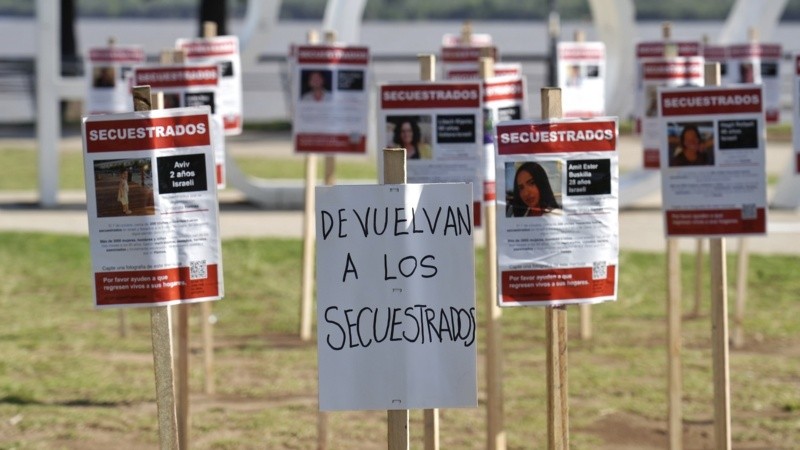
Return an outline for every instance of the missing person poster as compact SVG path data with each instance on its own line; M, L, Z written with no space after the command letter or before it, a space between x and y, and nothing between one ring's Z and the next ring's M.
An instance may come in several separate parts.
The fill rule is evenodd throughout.
M641 138L644 151L643 156L643 168L648 169L658 169L660 162L660 137L661 123L658 116L657 101L658 88L663 86L676 87L703 86L704 82L704 61L702 57L655 59L643 62L642 67L645 104L641 121Z
M401 147L407 150L407 178L409 183L432 183L465 182L472 183L476 210L480 210L484 172L483 160L484 144L484 121L482 107L482 81L413 82L381 85L378 124L378 141L385 147ZM382 152L378 153L378 165L382 167Z
M793 138L795 174L800 174L800 54L796 54L794 60L793 93L793 128Z
M782 56L782 48L780 44L756 43L731 45L728 50L731 73L729 79L736 84L761 84L763 88L765 114L767 123L779 123L780 115L780 64Z
M512 121L498 124L496 165L498 193L497 208L498 301L499 306L553 306L570 304L593 303L615 300L617 291L619 241L617 123L616 118L597 118L588 120L569 119L550 121Z
M494 202L496 198L495 171L494 155L495 151L494 136L494 126L498 123L511 120L518 120L528 116L525 78L518 76L496 76L483 81L483 125L484 159L483 198L484 202Z
M667 236L718 237L732 235L757 235L766 233L767 198L766 193L764 97L761 86L685 88L659 90L659 107L662 118L661 157L662 200L665 217L665 231Z
M201 65L206 64L219 65L219 80L217 94L217 115L221 116L224 125L225 135L236 135L241 134L243 125L242 86L242 71L238 37L225 35L208 38L178 39L176 43L176 48L185 50L188 63Z
M173 65L151 65L134 68L134 85L149 85L154 92L159 91L163 93L165 109L198 106L209 106L212 115L218 116L219 106L220 66L216 64L191 65L187 64L177 64ZM221 188L226 185L225 166L225 149L224 145L213 146L215 161L217 186Z
M295 152L300 153L351 154L366 154L366 139L368 127L370 77L369 72L369 52L368 47L336 45L301 45L296 47L294 70L292 79L295 84L293 108L293 137Z
M124 46L115 45L107 47L90 48L85 71L88 84L86 100L86 110L88 114L122 113L133 110L131 91L132 83L133 67L145 63L145 54L140 46Z
M320 410L378 410L469 407L477 406L475 278L472 215L472 189L467 183L448 184L354 185L316 188L316 215L318 316L319 402Z
M223 295L222 262L218 220L218 208L209 111L207 107L88 116L82 124L85 178L95 304L97 308L158 306L220 299Z
M564 117L573 117L588 118L601 116L605 114L605 45L601 42L558 42L557 47L558 63L558 85L562 90L562 109Z

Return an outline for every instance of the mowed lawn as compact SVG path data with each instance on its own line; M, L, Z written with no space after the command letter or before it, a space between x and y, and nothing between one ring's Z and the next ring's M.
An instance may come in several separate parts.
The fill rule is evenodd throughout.
M120 338L118 310L97 311L92 308L88 238L5 232L0 234L0 313L0 449L153 449L158 443L149 313L145 310L127 310L129 336ZM298 339L301 241L272 239L236 239L223 242L226 298L215 304L215 395L203 394L203 365L198 312L191 316L191 447L198 449L316 449L318 413L316 399L317 372L316 341L303 342ZM592 307L593 339L578 340L578 309L569 307L569 363L570 439L572 449L666 449L667 384L665 261L663 254L623 252L620 261L619 301ZM796 449L800 438L800 278L798 257L752 255L750 263L745 348L730 351L732 426L734 449ZM544 312L539 308L505 309L502 318L504 415L509 449L547 449ZM699 317L686 317L683 322L684 418L686 449L713 448L713 419L709 300L706 294ZM486 446L484 329L483 256L476 254L479 332L479 408L441 410L440 429L442 449L480 449ZM386 415L385 411L328 413L329 449L386 449ZM692 311L693 255L683 255L684 312ZM422 448L422 413L411 411L412 448ZM729 272L732 304L736 271ZM728 267L736 267L733 255Z

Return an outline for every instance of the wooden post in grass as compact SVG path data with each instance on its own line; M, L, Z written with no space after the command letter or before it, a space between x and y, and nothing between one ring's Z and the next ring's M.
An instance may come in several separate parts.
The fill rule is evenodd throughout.
M702 238L696 239L695 264L695 280L694 303L693 309L691 313L692 317L699 317L701 313L701 306L703 286L703 274L704 246Z
M312 325L314 278L315 221L314 213L315 209L314 191L317 175L317 156L312 153L306 155L305 162L304 205L303 228L303 260L301 280L300 334L300 340L309 341L312 336ZM307 32L307 44L318 44L318 34L315 29Z
M334 185L336 181L335 168L335 156L331 155L326 155L324 161L324 179L325 185L330 186ZM332 46L336 41L336 32L332 30L326 30L324 34L325 36L325 43Z
M711 308L712 330L712 346L714 397L714 412L715 448L719 450L731 450L730 411L730 398L728 332L726 246L725 238L711 238L710 242ZM718 86L720 82L720 63L706 63L705 68L705 86Z
M201 328L203 345L204 365L204 393L210 395L215 394L214 371L214 343L212 309L212 302L207 301L200 303L201 313ZM217 23L212 21L205 21L203 24L203 37L209 39L217 36Z
M439 410L435 408L433 409L427 409L423 410L424 434L424 450L439 450ZM435 56L431 54L423 54L418 56L420 71L420 80L431 82L435 81ZM405 161L403 164L403 183L406 178L405 165ZM386 171L386 165L383 170Z
M681 331L682 327L681 320L682 313L681 302L681 271L679 243L678 238L667 238L667 348L668 384L667 388L668 406L668 449L673 450L682 450L682 376L681 353L682 346Z
M565 306L545 307L545 322L546 344L547 397L548 449L553 450L569 450L568 372L567 367L567 311ZM541 114L543 120L557 119L562 117L561 89L557 88L541 88Z
M390 410L387 412L388 446L388 450L407 450L410 448L409 435L409 410ZM400 148L385 148L383 151L383 175L384 184L406 184L406 149Z
M497 304L497 257L495 187L492 187L491 196L484 192L484 209L485 253L484 257L486 276L485 284L486 294L486 369L487 396L486 400L487 420L487 450L506 450L506 434L504 429L503 410L502 372L502 338L500 324L502 310ZM492 57L485 55L480 59L480 76L484 80L494 76L494 61ZM487 170L495 170L492 166ZM495 152L493 147L490 151Z
M733 348L738 349L743 347L745 339L744 332L744 318L747 293L747 277L748 271L749 255L746 238L738 238L738 245L737 275L736 294L736 299L734 315L734 326L732 338L732 344Z
M154 364L160 449L165 450L174 450L178 448L178 440L173 371L171 312L170 307L164 306L150 308L151 318L151 330ZM135 86L133 90L133 97L134 111L150 111L152 103L149 86Z
M579 336L581 340L590 340L592 336L591 306L590 304L589 304L580 304L579 307L580 329ZM574 34L574 42L585 42L585 33L581 30L576 30Z

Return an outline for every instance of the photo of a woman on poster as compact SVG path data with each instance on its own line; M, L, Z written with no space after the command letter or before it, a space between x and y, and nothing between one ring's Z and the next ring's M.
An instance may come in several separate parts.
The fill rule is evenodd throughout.
M714 164L713 149L714 145L713 132L713 122L703 122L701 123L672 123L668 125L670 130L680 130L677 139L673 136L668 146L670 153L669 166L705 166ZM710 131L701 132L701 129Z
M547 173L541 165L535 162L525 162L516 169L513 181L513 191L508 193L508 205L506 209L506 217L537 217L562 209L556 199Z
M419 123L423 120L418 116L402 116L398 117L387 117L388 121L387 125L391 130L391 145L399 147L405 148L407 153L407 159L428 159L431 157L430 140L428 133L424 133Z
M324 102L331 100L332 80L332 73L328 70L308 70L301 72L301 101Z

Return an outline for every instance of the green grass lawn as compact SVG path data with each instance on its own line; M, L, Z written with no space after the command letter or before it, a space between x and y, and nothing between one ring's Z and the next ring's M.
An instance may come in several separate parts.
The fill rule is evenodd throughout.
M121 339L118 330L119 311L97 311L92 308L88 238L7 232L0 234L0 309L4 321L0 329L0 449L155 448L158 440L148 311L126 310L131 334ZM215 324L216 395L202 394L203 374L197 313L192 314L191 390L191 429L192 449L303 449L316 448L316 343L298 340L301 242L297 240L263 239L236 239L223 242L226 298L214 304ZM588 342L577 339L577 309L569 308L569 360L570 436L572 449L618 449L602 442L607 436L644 435L629 448L663 448L666 415L665 257L659 254L623 252L620 258L619 301L592 307L594 338ZM752 255L750 263L745 349L730 351L733 447L737 448L795 449L800 435L800 364L800 323L798 258ZM509 449L546 449L544 311L537 308L504 309L502 318L505 415ZM711 448L713 418L709 310L706 298L701 317L683 320L684 414L688 448ZM484 331L479 329L479 408L442 410L440 430L443 449L485 449ZM343 412L329 414L330 449L386 449L386 412ZM684 311L692 310L693 254L683 259ZM484 321L482 254L476 255L479 323ZM412 448L421 448L421 412L411 412ZM729 292L734 293L735 273L729 273Z

